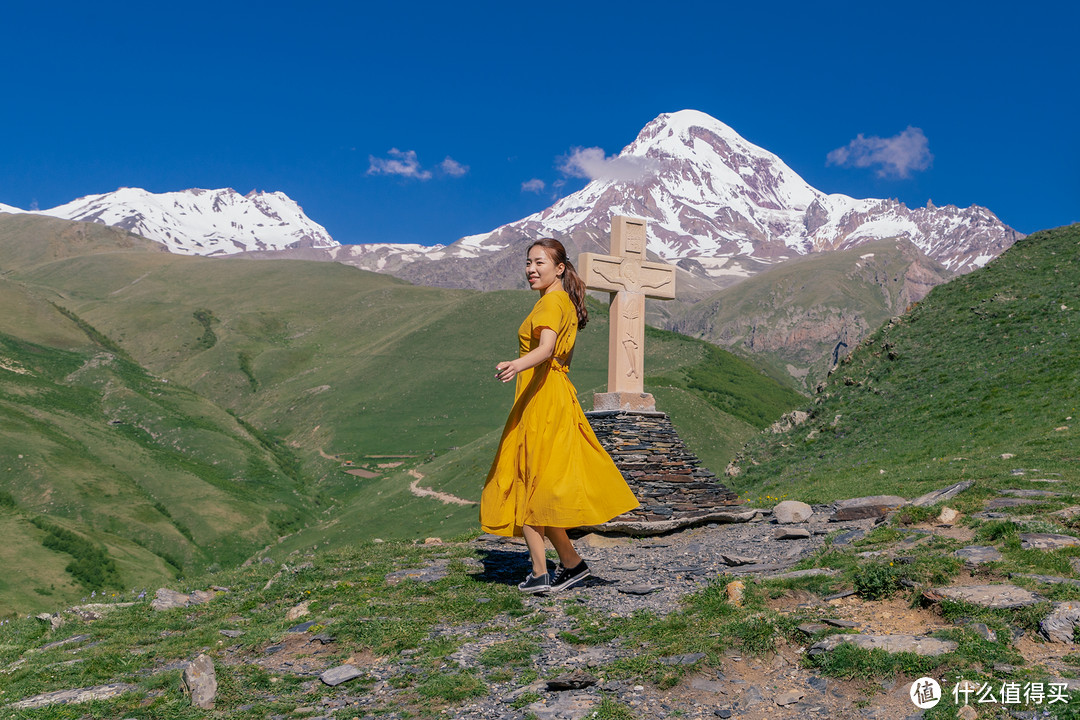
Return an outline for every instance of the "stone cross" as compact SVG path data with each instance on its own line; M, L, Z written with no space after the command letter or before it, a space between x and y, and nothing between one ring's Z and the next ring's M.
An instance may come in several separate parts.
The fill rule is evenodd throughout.
M611 255L581 253L578 259L578 270L588 289L610 292L608 392L594 394L594 410L655 410L655 402L652 395L644 392L643 385L645 298L671 299L675 297L675 267L666 264L646 261L646 220L616 216L612 218L611 241Z

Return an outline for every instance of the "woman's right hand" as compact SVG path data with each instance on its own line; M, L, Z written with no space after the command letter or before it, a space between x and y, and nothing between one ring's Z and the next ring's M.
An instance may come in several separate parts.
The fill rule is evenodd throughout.
M515 377L518 372L512 360L498 363L496 367L497 371L495 377L505 383L509 381Z

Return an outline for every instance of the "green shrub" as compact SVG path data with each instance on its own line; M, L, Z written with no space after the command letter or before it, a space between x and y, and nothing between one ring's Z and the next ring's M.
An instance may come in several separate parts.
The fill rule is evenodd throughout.
M889 597L899 589L899 573L892 563L882 563L878 562L868 564L856 569L853 580L855 592L864 599L873 600L883 599Z

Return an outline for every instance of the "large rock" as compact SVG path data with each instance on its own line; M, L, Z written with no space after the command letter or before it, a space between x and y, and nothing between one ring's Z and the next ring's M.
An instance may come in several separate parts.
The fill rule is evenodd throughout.
M777 523L786 524L807 522L813 514L813 510L810 505L799 501L788 500L779 503L773 509L773 515Z
M151 603L151 608L156 611L160 611L178 608L186 607L190 600L190 596L186 594L171 590L167 588L159 588L155 594L155 598Z
M957 642L916 635L872 635L854 634L852 635L832 635L812 645L807 652L812 656L833 650L841 644L847 643L869 650L880 649L889 653L910 652L924 656L937 656L956 650L958 646Z
M182 678L182 686L184 693L190 696L192 705L201 709L212 710L215 706L215 699L217 690L216 673L212 659L205 654L201 654L185 667Z
M1074 601L1065 601L1067 602L1056 603L1054 609L1040 624L1040 632L1051 642L1074 644L1073 636L1074 630L1080 622L1080 602Z
M941 502L949 500L974 485L974 481L963 481L947 487L927 493L911 501L911 505L919 507L926 507Z
M112 683L108 684L84 688L55 691L34 696L11 704L6 707L14 709L29 709L61 704L73 704L112 698L122 694L139 690L137 686L125 683Z
M934 588L923 591L923 596L930 601L939 602L946 600L968 603L992 609L1012 609L1036 604L1045 600L1040 595L1014 585L1002 584L1000 585L985 585Z
M837 506L837 510L830 519L834 522L876 518L881 517L907 504L907 499L897 496L878 495L841 501Z
M1048 533L1023 533L1019 535L1021 542L1021 548L1027 549L1055 550L1080 545L1080 538L1067 535Z

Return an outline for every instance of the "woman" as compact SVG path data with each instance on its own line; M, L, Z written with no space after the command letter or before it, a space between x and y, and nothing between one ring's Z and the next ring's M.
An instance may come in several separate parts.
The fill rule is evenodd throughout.
M504 382L516 379L515 399L481 497L480 518L483 531L504 536L525 536L533 569L518 589L530 593L564 590L589 576L590 570L567 536L566 528L602 523L639 505L613 461L599 443L578 402L575 389L567 377L577 331L586 325L585 285L566 256L562 243L549 238L532 243L527 252L526 277L531 288L540 292L540 298L519 329L519 358L497 364L496 378ZM561 562L553 578L548 575L544 538L551 540Z

